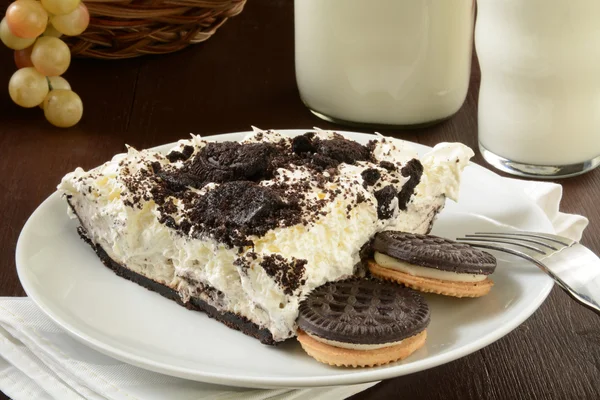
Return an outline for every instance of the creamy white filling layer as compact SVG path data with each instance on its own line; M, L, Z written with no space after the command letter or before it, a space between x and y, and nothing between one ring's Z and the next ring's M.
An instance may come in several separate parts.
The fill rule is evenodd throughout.
M416 265L399 260L379 252L375 252L374 257L376 263L383 267L395 270L415 276L435 279L456 282L479 282L484 281L488 275L478 274L458 273L450 271L444 271L433 268Z
M397 345L401 344L403 341L401 340L399 341L380 344L358 344L329 340L306 332L308 336L309 336L319 342L335 347L356 350L364 350L362 351L374 350Z
M394 178L399 192L406 181L398 172L379 171L387 178L373 187L363 188L361 172L376 165L367 162L340 166L337 186L349 196L338 195L326 204L323 215L314 224L272 229L261 237L249 237L254 243L254 251L261 256L248 269L234 265L235 259L245 255L207 237L193 238L181 234L159 222L158 206L152 201L143 201L140 207L130 205L123 177L125 173L122 161L127 161L127 175L131 176L151 162L168 163L164 156L152 151L129 148L128 153L115 156L112 161L87 172L80 168L64 177L58 189L69 197L92 241L102 247L112 259L130 269L179 291L184 301L192 297L200 297L219 310L236 313L271 331L275 340L280 341L295 335L299 302L313 289L325 283L352 275L359 260L359 249L378 231L394 229L417 233L426 233L436 213L443 207L446 193L455 194L458 190L460 172L473 152L462 144L446 144L426 157L427 165L415 196L405 212L397 209L397 203L392 204L394 217L387 220L377 219L377 202L372 193ZM278 254L289 260L293 258L306 260L304 283L290 295L283 287L259 265L261 258L270 254ZM376 144L374 153L379 161L405 162L417 156L410 144L396 139L384 138ZM307 179L307 172L299 168L293 171L281 170L276 179L290 181ZM245 140L252 141L259 132L263 141L277 141L284 137L275 132L257 131ZM176 149L189 145L199 152L206 142L194 135L191 140L180 141ZM306 196L320 198L325 194L315 186ZM202 290L207 285L219 291L219 296L209 296ZM356 206L351 203L359 192L366 200ZM317 135L327 139L332 133L321 131ZM201 191L212 190L218 184L208 184ZM176 201L176 206L180 209L185 206ZM274 182L262 181L263 186Z

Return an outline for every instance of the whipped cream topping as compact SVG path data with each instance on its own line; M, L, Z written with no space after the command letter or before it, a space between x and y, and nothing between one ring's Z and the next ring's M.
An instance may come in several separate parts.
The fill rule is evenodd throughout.
M440 193L444 193L446 197L454 201L458 201L459 191L462 172L474 154L472 150L465 146L457 146L456 143L444 143L446 142L435 145L433 150L424 155L421 161L424 167L424 176L418 188L418 192L423 196L435 196Z
M66 195L91 240L102 247L113 260L134 271L177 290L184 301L196 296L220 310L236 313L271 331L275 340L280 341L295 335L299 302L313 289L327 282L351 276L360 260L359 251L377 232L390 229L421 233L429 231L434 218L444 205L446 195L456 198L460 182L460 173L473 153L463 144L441 144L424 156L422 166L410 144L393 138L378 137L355 153L356 146L346 145L347 153L334 154L332 149L346 146L334 132L320 131L310 134L309 140L293 140L277 132L256 130L241 143L257 145L254 150L271 158L272 171L246 161L236 145L214 145L197 136L181 141L166 155L150 150L138 151L132 148L101 166L86 172L79 168L64 177L58 189ZM227 157L232 159L240 168L221 169L218 163ZM214 177L207 163L223 174ZM236 182L229 174L246 174ZM272 158L282 154L290 155L285 161ZM302 146L311 147L305 153Z
M416 265L399 260L379 252L374 252L374 260L381 266L387 268L399 271L410 275L447 281L458 282L469 282L471 283L484 281L487 277L487 275L481 274L457 273L458 272L447 271Z

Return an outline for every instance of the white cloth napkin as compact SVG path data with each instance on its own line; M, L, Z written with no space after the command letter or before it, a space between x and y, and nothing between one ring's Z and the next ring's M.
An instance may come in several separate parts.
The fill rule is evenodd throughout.
M559 211L560 202L562 197L563 189L561 185L548 182L536 181L529 181L516 179L504 178L506 180L517 189L522 191L535 202L540 209L545 212L553 226L556 234L576 241L581 240L582 235L589 222L587 218L579 215L563 213Z
M0 390L15 400L30 399L157 400L236 399L263 400L318 400L343 399L373 386L378 382L340 387L297 389L263 390L236 388L200 383L167 376L144 370L116 360L93 350L73 339L47 317L28 298L0 298ZM578 241L589 221L585 217L558 212L563 189L560 185L544 182L509 179L515 190L521 190L533 200L548 216L558 234Z
M28 399L61 399L161 400L165 399L174 400L219 399L280 400L343 399L368 388L376 383L328 388L292 389L270 390L235 388L208 384L171 377L148 371L116 360L93 350L73 339L54 323L28 298L6 298L0 298L0 389L15 400Z

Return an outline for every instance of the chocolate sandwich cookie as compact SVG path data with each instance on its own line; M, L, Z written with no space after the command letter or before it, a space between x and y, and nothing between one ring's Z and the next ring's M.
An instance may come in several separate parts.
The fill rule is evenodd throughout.
M392 280L421 291L457 297L479 297L488 293L494 283L487 277L494 272L496 265L496 260L493 255L465 244L431 235L414 234L395 231L385 231L376 235L372 243L372 248L374 252L374 260L369 261L369 269L372 274L385 279Z
M365 278L351 278L346 280L328 283L313 290L300 304L298 323L298 339L305 351L318 361L337 366L366 367L386 364L406 358L423 345L426 339L426 329L430 320L429 308L423 297L414 290L388 282Z

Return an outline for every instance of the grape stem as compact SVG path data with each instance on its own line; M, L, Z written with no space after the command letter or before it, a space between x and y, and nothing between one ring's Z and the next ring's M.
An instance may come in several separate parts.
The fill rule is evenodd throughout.
M46 80L48 84L49 90L50 91L54 90L53 89L53 87L49 78L49 77L46 76Z

